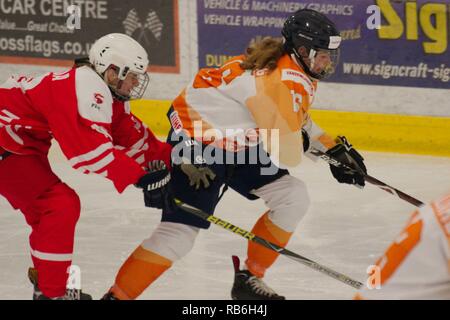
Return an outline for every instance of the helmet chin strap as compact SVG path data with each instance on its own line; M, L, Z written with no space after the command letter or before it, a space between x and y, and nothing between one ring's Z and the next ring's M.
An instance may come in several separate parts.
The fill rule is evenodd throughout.
M297 56L293 53L290 54L292 60L296 63L295 64L299 65L298 66L303 68L303 67L300 62L300 61Z
M311 70L314 68L316 53L317 55L317 51L311 48L309 53L308 58L311 62L311 65L309 66L305 63L299 53L292 47L291 51L292 51L296 61L298 65L300 65L304 70L308 76L311 80L321 80L321 79L320 75L319 77L314 76L314 72Z
M309 57L310 61L311 61L309 69L311 70L314 69L315 62L316 50L315 50L311 48L310 50Z
M301 56L299 54L295 49L292 49L291 59L292 57L294 61L294 62L304 70L306 74L310 79L311 81L318 80L319 80L312 76L311 73L310 69L303 60ZM313 57L312 62L313 63L315 59L315 57ZM316 51L312 49L310 50L313 51L314 51L314 56Z

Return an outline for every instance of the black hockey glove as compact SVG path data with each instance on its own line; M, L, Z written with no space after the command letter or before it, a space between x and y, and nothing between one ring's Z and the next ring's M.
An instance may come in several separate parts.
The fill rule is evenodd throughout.
M164 207L171 208L174 203L169 181L170 181L171 177L170 173L163 161L159 160L156 160L149 163L147 171L149 172L141 177L135 185L137 187L143 189L145 206L161 209Z
M364 164L364 159L352 146L347 140L344 136L338 136L337 140L338 144L326 152L330 156L351 168L356 170L356 172L348 170L342 167L337 167L330 164L330 168L333 175L336 180L341 183L352 184L362 187L366 186L363 174L367 174L367 170Z
M205 189L210 186L210 182L214 180L216 176L212 170L208 167L203 165L181 164L180 168L184 174L188 177L191 187L195 187L198 191L202 184Z

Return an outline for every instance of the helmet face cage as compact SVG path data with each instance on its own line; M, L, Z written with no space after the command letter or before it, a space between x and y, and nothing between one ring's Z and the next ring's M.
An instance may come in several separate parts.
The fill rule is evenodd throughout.
M141 99L145 92L148 86L149 82L149 76L146 72L143 74L137 74L137 79L139 84L131 90L129 100L132 100Z
M116 86L108 85L116 98L122 101L127 101L132 100L141 99L147 88L149 83L149 76L147 72L142 73L138 73L131 71L125 69L129 68L125 68L121 73L119 68L115 66L109 67L113 69L122 76L119 77L119 81ZM132 87L130 91L129 96L119 92L120 89L123 83L129 74L131 74L134 76L138 83L137 85Z
M340 49L309 48L303 44L299 46L295 46L292 51L301 65L308 74L315 79L320 80L325 79L329 77L334 73L339 62L340 54Z

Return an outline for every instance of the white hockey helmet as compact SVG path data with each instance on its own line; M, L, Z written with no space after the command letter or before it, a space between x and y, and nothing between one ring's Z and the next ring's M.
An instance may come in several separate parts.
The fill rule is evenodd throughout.
M92 46L89 53L89 61L93 66L96 72L103 77L106 70L111 67L116 69L120 83L115 87L109 86L115 96L122 100L140 99L148 86L149 78L146 71L149 63L146 50L134 39L127 35L119 33L111 33L99 38ZM120 87L123 80L127 77L128 73L134 73L139 81L139 85L133 88L129 96L125 96L117 91Z

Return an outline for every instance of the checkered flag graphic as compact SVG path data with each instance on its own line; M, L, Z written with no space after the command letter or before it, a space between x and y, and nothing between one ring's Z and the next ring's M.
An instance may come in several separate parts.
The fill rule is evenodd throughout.
M146 23L145 22L144 28L148 28L152 33L155 38L159 41L160 41L164 25L159 18L155 11L150 11L147 16Z
M129 36L131 36L137 29L142 28L142 25L135 9L131 9L128 13L126 18L125 19L122 23L125 29L125 33Z

